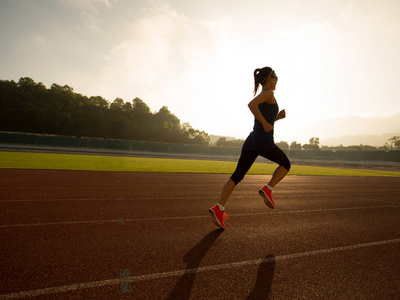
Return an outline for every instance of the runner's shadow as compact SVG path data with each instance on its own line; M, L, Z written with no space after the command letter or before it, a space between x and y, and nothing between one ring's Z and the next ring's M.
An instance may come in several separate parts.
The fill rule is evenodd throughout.
M250 294L248 295L247 299L269 299L270 291L273 279L275 267L275 258L273 254L268 254L263 260L258 270L256 282L254 287Z
M191 249L184 255L183 260L187 263L186 272L180 279L173 290L169 295L167 299L189 299L195 278L197 269L199 267L202 260L208 251L224 230L219 229L213 231L209 233L196 245Z

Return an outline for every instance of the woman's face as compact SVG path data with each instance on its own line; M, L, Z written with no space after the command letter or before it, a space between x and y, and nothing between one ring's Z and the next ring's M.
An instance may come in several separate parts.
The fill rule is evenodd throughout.
M275 90L276 89L276 85L278 80L278 78L275 73L274 71L273 74L271 76L270 85L272 90Z

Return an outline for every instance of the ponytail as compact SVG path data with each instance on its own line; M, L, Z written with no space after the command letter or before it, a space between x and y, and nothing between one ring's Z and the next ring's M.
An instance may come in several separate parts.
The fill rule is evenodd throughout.
M260 69L257 68L254 72L253 74L254 76L254 80L255 84L254 89L254 96L255 96L258 90L259 82L258 84L257 77L258 72L259 74Z

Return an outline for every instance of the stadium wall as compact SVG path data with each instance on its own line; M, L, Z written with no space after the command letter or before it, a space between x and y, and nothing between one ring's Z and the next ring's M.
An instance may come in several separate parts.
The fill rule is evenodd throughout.
M41 134L12 132L0 131L0 144L5 145L44 146L70 148L93 149L116 150L135 153L136 152L141 152L185 154L189 154L205 156L231 156L236 158L240 155L241 147L223 147L203 145L177 144L145 141L119 140L86 137L64 136ZM328 162L341 161L375 161L400 163L400 150L327 150L285 150L288 157L295 161L324 161Z

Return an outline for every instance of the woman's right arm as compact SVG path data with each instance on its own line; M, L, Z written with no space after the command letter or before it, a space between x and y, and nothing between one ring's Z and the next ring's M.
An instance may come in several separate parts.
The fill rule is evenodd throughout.
M273 92L272 90L268 90L261 93L251 101L249 102L248 106L252 113L255 117L262 125L266 133L273 130L273 126L267 122L263 116L262 115L258 107L261 103L268 102L273 99Z

